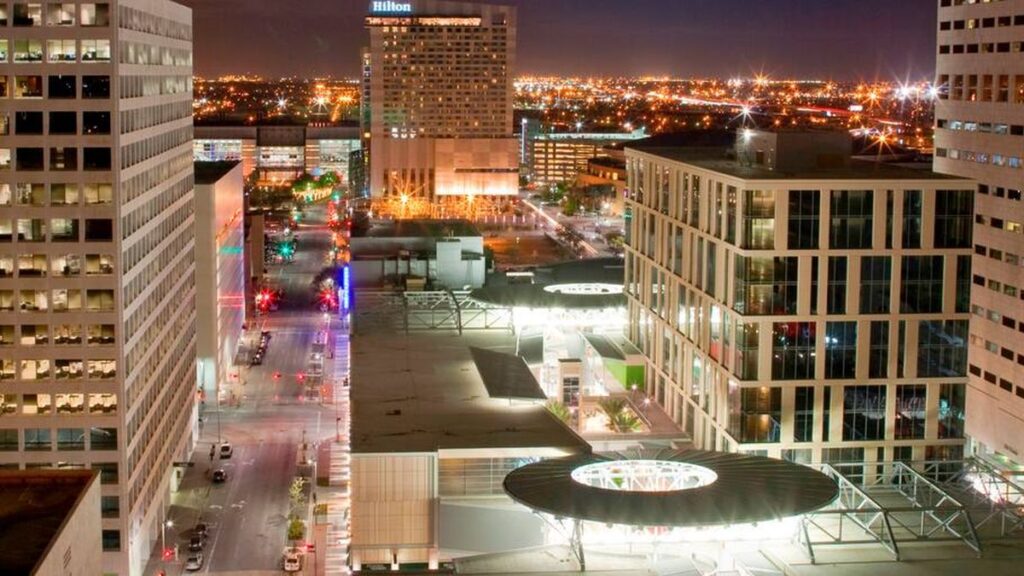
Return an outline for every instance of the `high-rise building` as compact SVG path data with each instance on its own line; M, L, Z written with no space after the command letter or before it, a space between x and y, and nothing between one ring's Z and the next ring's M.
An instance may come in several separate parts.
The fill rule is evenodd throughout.
M369 31L369 46L363 53L365 138L368 134L370 195L375 201L397 200L420 215L436 213L435 207L453 198L515 195L518 190L518 148L513 126L513 70L516 42L516 10L506 6L425 0L417 3L374 2L365 23Z
M534 183L540 186L549 186L561 183L572 184L578 175L586 171L588 161L596 157L607 155L603 150L606 146L635 140L647 137L643 128L627 133L581 133L571 132L563 133L541 132L531 136L526 145L527 151L528 171Z
M734 148L706 137L701 145L666 138L656 143L626 144L630 218L625 285L629 303L629 336L647 359L645 390L703 448L761 454L799 462L868 463L894 460L953 459L962 456L970 267L973 181L921 170L850 160L850 138L843 133L747 131L736 137Z
M168 495L179 479L172 464L186 459L197 432L196 400L194 241L192 141L192 11L168 0L113 0L106 2L10 2L0 5L0 254L0 466L8 468L98 468L101 478L103 573L140 574L160 529Z
M1002 455L1024 465L1024 269L1024 90L1024 69L1022 53L1024 22L1024 0L978 1L940 0L938 13L937 100L934 170L974 179L979 183L975 201L974 244L967 410L967 431L976 454Z

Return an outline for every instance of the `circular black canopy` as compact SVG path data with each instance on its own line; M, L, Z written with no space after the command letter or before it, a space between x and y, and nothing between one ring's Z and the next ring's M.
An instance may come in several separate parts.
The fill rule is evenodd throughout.
M585 454L541 461L514 470L504 479L504 489L512 499L530 508L560 517L623 525L678 527L722 526L780 519L815 511L833 502L838 497L838 487L834 481L814 469L777 459L722 452L665 449L640 451L635 453ZM573 470L591 464L626 460L652 460L693 464L710 470L718 476L712 483L696 488L664 492L623 491L595 487L578 482L571 477Z

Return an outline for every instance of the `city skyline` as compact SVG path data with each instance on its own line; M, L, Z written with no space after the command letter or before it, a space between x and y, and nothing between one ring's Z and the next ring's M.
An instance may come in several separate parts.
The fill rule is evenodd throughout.
M621 76L745 76L823 77L841 80L915 80L933 76L936 5L932 0L910 0L894 3L883 0L838 0L826 3L810 3L805 0L730 1L688 0L667 6L658 0L640 0L628 4L611 0L557 0L546 3L505 0L520 10L518 74ZM268 76L354 76L358 73L359 48L366 42L362 19L370 5L364 0L308 0L299 11L292 4L233 0L181 0L193 9L196 29L196 73L202 77L246 72ZM716 44L721 30L732 31L727 43ZM238 24L226 30L222 24L229 19ZM777 42L780 30L785 30L786 43Z

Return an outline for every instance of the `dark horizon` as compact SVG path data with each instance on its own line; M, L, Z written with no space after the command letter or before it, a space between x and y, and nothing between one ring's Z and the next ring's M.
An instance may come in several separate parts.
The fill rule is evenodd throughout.
M844 81L871 80L930 80L934 74L937 1L933 0L658 0L504 0L519 7L518 60L515 75L595 76L750 77L760 73L779 78L827 78ZM251 73L268 77L315 76L352 77L358 75L358 52L364 41L363 18L368 10L369 0L177 0L193 8L195 46L194 71L201 76Z

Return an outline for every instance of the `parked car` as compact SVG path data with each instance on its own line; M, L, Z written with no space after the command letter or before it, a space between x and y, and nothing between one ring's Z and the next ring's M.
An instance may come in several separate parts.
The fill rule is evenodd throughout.
M283 567L284 571L289 573L302 571L302 560L300 552L297 548L286 548L283 555Z
M185 565L185 571L197 571L201 569L203 564L203 555L200 553L190 554L187 559Z
M230 443L226 442L222 444L221 443L219 453L221 459L229 459L233 454L233 448Z
M213 472L212 479L214 483L222 483L226 481L227 477L226 472L222 469L218 469Z
M192 536L189 541L188 550L191 552L201 552L203 548L203 540L201 536Z
M207 524L200 522L195 525L193 531L194 534L202 538L206 538L208 535L208 528Z

